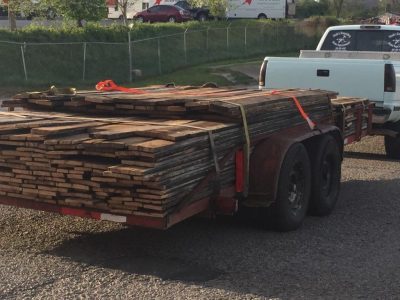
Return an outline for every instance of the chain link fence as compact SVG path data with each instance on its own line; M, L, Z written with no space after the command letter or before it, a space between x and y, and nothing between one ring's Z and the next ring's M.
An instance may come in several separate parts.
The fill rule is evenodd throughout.
M130 32L125 40L117 43L101 42L47 43L20 43L4 41L0 41L0 52L2 56L0 63L0 83L17 83L26 82L39 84L44 83L65 83L94 82L104 79L113 79L120 82L130 82L143 78L168 73L184 67L215 61L236 58L241 58L293 51L315 47L319 37L305 33L295 25L277 22L276 24L266 23L236 26L233 22L226 27L220 28L210 27L202 29L192 30L188 29L179 33L132 41Z

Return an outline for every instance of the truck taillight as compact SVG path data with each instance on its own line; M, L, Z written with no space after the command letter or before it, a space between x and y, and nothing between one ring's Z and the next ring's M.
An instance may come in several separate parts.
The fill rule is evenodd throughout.
M396 90L396 75L395 70L393 64L385 64L384 79L384 91L387 92L395 92Z
M266 60L264 60L261 66L259 76L259 87L260 89L265 87L266 71L266 69L268 61Z

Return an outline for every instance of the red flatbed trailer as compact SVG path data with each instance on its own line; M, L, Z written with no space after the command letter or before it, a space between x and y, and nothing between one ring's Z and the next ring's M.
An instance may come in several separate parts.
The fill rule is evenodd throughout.
M90 208L67 207L54 204L39 202L18 198L0 196L0 204L55 213L72 216L117 222L129 225L160 229L166 229L186 219L199 214L213 215L217 214L234 215L240 207L267 208L279 201L278 196L280 180L282 180L282 171L289 151L295 145L301 144L306 146L307 150L313 152L313 148L318 148L319 143L327 136L331 137L335 140L340 157L342 159L344 145L359 141L366 136L375 134L372 129L372 110L374 105L370 103L365 104L362 100L362 105L355 106L354 111L356 117L355 132L344 137L344 127L335 120L334 116L319 123L317 130L311 130L307 123L279 131L272 134L263 136L251 141L251 146L255 149L250 157L249 174L249 191L247 197L243 197L243 171L244 167L243 148L232 149L232 153L235 157L236 163L236 180L235 185L221 191L216 199L204 198L180 207L174 212L163 218L154 218L146 216L115 214ZM302 221L295 226L283 226L278 230L289 230L296 229ZM362 125L362 116L367 117L367 126ZM318 213L324 215L329 214L331 210ZM212 177L212 172L206 177Z

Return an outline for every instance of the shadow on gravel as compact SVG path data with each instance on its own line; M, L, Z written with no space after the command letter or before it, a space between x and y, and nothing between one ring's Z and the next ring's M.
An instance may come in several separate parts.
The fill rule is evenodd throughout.
M395 162L400 162L397 160L388 158L385 154L370 153L362 152L345 151L344 153L344 157L347 158L364 159L380 161Z
M101 233L70 232L77 237L66 241L58 247L45 253L71 259L76 262L84 263L88 265L119 270L132 274L156 276L164 280L177 280L187 282L206 282L218 278L224 272L211 263L195 260L196 248L191 248L195 242L204 238L204 235L214 234L210 227L218 226L212 221L198 218L193 220L189 220L166 231L161 231L142 228L130 227L120 230ZM193 260L186 256L193 252ZM212 240L205 243L212 243Z
M343 182L341 196L336 209L332 215L324 218L308 217L302 228L294 232L282 233L259 229L244 224L231 218L214 221L203 219L188 220L166 231L157 231L138 228L130 228L100 233L76 233L75 237L63 241L60 245L46 253L91 266L114 269L137 275L153 275L166 280L177 280L242 293L248 293L269 297L298 298L383 298L394 293L400 293L400 279L398 279L398 267L400 263L400 222L399 179L371 181L354 180Z

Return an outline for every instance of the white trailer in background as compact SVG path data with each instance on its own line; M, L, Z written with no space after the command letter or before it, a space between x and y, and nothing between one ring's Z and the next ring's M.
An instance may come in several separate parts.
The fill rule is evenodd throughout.
M127 9L127 19L133 19L136 13L141 11L147 8L148 6L148 2L142 1L129 1ZM122 10L118 7L118 5L111 3L112 4L108 4L108 19L123 19L123 14Z
M249 18L256 19L254 18L263 19L278 19L285 18L289 10L292 14L294 11L294 0L232 0L228 0L227 14L227 18Z

